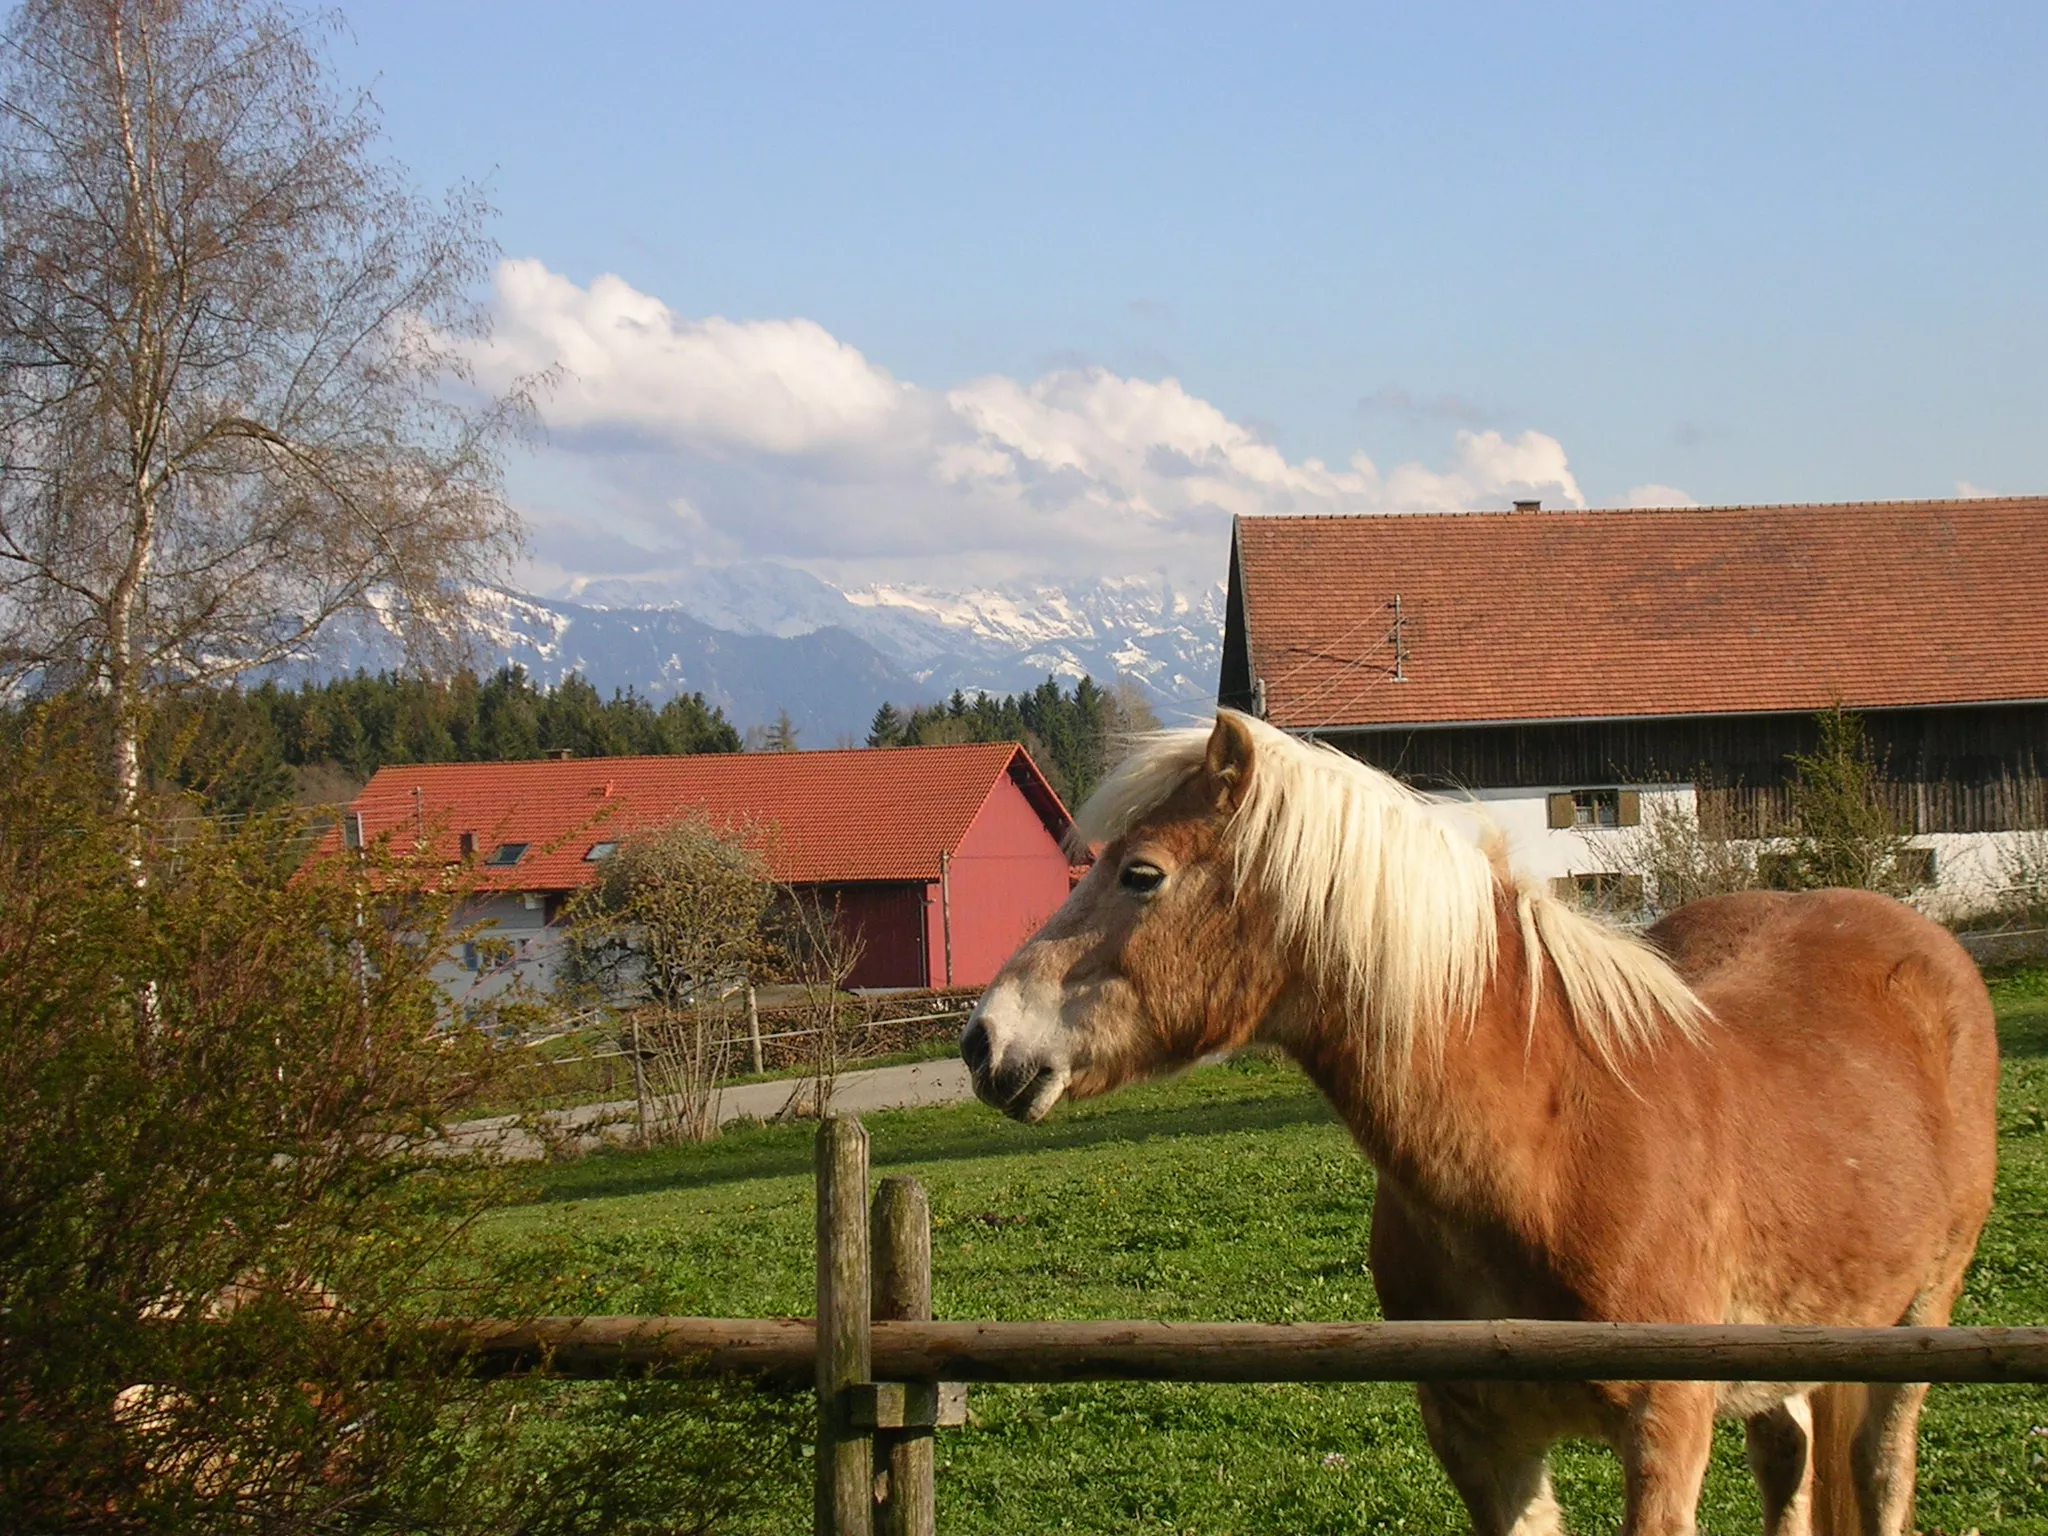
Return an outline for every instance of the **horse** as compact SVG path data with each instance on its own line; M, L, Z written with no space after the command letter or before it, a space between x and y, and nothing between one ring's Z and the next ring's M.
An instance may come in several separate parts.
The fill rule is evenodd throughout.
M965 1026L960 1047L980 1099L1022 1121L1152 1074L1261 1041L1290 1054L1329 1101L1377 1172L1368 1261L1389 1319L1535 1318L1680 1323L1938 1325L1947 1322L1993 1196L1998 1060L1990 998L1974 964L1952 936L1905 905L1865 891L1739 892L1683 906L1636 938L1593 918L1511 871L1499 835L1475 835L1457 807L1342 754L1227 710L1211 726L1146 737L1077 813L1074 845L1098 852L1067 901L997 974ZM1563 1528L1546 1461L1557 1438L1597 1438L1620 1456L1631 1536L1692 1533L1716 1415L1742 1418L1769 1536L1903 1536L1911 1517L1921 1385L1611 1382L1422 1384L1417 1389L1426 1435L1480 1536L1547 1536Z

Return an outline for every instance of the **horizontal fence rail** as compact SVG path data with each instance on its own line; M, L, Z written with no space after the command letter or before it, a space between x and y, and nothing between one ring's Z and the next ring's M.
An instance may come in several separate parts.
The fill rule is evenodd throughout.
M1871 1328L1493 1321L1271 1324L1171 1322L871 1322L872 1374L878 1380L1039 1383L1103 1380L1238 1382L1690 1380L1694 1381L2048 1383L2048 1328ZM598 1378L662 1369L689 1374L734 1374L789 1384L810 1384L816 1376L816 1329L809 1319L708 1319L665 1317L592 1317L462 1325L450 1335L488 1371L546 1368L565 1377Z

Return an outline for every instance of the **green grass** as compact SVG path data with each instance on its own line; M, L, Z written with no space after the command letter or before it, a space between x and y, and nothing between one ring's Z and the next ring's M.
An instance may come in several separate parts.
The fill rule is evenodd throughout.
M1016 1127L976 1105L868 1116L876 1172L918 1175L933 1202L935 1307L939 1316L992 1318L1361 1319L1378 1315L1365 1259L1373 1177L1320 1100L1291 1067L1253 1059L1069 1108L1042 1127ZM1463 1530L1462 1512L1426 1445L1409 1387L1089 1385L974 1389L971 1425L940 1434L939 1522L947 1533L1035 1530L1262 1533ZM574 1304L594 1312L723 1315L807 1314L811 1304L810 1133L803 1127L746 1127L703 1149L603 1155L545 1171L534 1200L498 1215L492 1238L560 1280ZM1960 1323L2048 1322L2048 975L2034 970L1995 983L2006 1047L1999 1201L1956 1319ZM2048 1389L1947 1387L1933 1394L1923 1425L1919 1524L1924 1530L2048 1533ZM1611 1455L1570 1444L1554 1456L1559 1492L1577 1532L1617 1529L1620 1479ZM1760 1520L1735 1425L1722 1428L1701 1514L1709 1532L1755 1531ZM798 1461L759 1469L786 1490L772 1530L808 1528L809 1464Z

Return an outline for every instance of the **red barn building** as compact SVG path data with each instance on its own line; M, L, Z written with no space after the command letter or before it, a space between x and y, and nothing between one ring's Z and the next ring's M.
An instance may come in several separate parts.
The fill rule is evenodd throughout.
M329 850L388 837L475 864L478 897L463 921L490 924L515 957L501 972L545 986L552 978L552 944L566 896L594 880L599 862L635 831L699 812L715 823L763 828L763 850L776 880L834 906L864 945L855 987L904 988L981 985L1064 899L1071 884L1063 840L1071 821L1059 798L1021 745L999 743L893 749L397 766L381 769L350 806Z

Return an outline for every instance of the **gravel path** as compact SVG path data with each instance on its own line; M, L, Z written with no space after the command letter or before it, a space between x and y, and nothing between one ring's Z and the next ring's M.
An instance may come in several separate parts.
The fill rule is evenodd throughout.
M548 1140L582 1148L630 1139L635 1126L635 1102L622 1100L551 1112L542 1117L540 1133L510 1116L467 1122L453 1129L451 1142L466 1150L488 1150L513 1161L543 1157ZM963 1102L974 1098L967 1068L956 1057L848 1072L840 1076L832 1106L848 1114ZM802 1111L808 1080L797 1078L745 1084L720 1090L720 1124L742 1119L771 1120L793 1106Z

